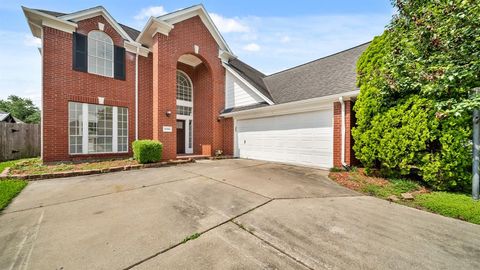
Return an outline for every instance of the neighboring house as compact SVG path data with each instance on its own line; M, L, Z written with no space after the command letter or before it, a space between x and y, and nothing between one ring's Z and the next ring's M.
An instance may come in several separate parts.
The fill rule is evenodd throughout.
M24 123L24 122L14 117L9 113L0 111L0 122L13 123Z
M102 6L67 14L51 11L23 8L33 35L42 39L43 90L42 97L42 157L45 162L131 156L131 142L137 139L159 139L164 145L163 159L175 159L182 154L198 154L211 155L217 150L223 150L224 154L248 158L317 166L326 168L352 163L354 159L350 131L355 121L352 111L353 101L360 91L356 87L356 62L368 43L288 70L267 76L239 60L230 49L202 5L197 5L158 17L151 17L140 32L115 21Z

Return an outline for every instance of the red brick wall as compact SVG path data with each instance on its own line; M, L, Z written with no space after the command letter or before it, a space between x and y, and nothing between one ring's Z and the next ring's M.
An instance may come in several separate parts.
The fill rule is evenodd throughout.
M198 16L176 24L168 36L156 34L152 50L148 57L139 56L139 139L158 139L164 143L164 159L176 159L176 72L177 68L187 71L194 83L194 153L201 153L202 145L206 144L211 145L211 150L222 149L227 153L233 152L233 124L223 125L229 121L217 121L220 112L224 107L224 87L225 71L218 56L218 45ZM44 131L44 161L48 162L124 156L131 156L131 152L127 154L68 155L68 101L98 104L98 97L105 97L105 105L128 107L129 111L129 134L130 146L135 137L135 54L126 52L126 80L120 80L72 70L72 35L52 28L44 27L43 69ZM117 46L123 46L123 39L108 23L101 15L79 22L77 32L87 35L89 31L98 29L98 21L105 25L104 32L108 34ZM198 56L204 62L194 69L178 63L179 56L187 53L194 54L194 45L201 47ZM172 133L163 133L162 126L172 126ZM173 114L167 118L165 112L169 110ZM228 134L228 138L224 138L224 132Z
M153 83L152 78L153 74L152 69L153 59L153 55L150 53L147 58L139 55L139 65L138 70L139 74L138 81L138 96L139 94L138 105L139 114L138 118L139 126L139 139L152 139L153 137L152 130L153 132L152 125L153 117L152 113L153 103L152 101L153 97L152 89L153 91Z
M135 125L134 118L135 109L134 98L135 54L126 52L126 80L118 80L111 78L72 70L72 35L49 27L44 27L43 64L43 108L44 112L43 127L44 140L43 149L43 158L45 162L75 160L91 158L99 158L117 156L130 156L131 153L123 154L68 155L68 102L72 101L98 104L98 97L105 97L105 105L128 107L129 111L129 137L130 143L135 138L134 129ZM105 23L105 32L110 35L116 45L123 46L123 39L101 16L79 22L78 32L86 34L91 30L99 28L97 22ZM145 132L145 126L142 136L149 137L151 132ZM151 89L151 86L146 83L142 87ZM145 65L149 65L148 60L144 59ZM150 98L145 92L144 99Z
M224 127L224 137L223 146L224 154L227 155L233 156L234 154L234 122L233 118L225 118L223 119L222 119Z
M201 153L201 145L210 144L212 151L223 148L223 121L217 121L220 112L224 107L224 89L225 71L218 56L218 45L198 16L175 24L174 28L167 36L157 33L154 38L154 45L152 46L153 60L153 138L162 141L164 145L164 159L176 159L176 70L179 57L184 54L193 54L204 62L195 68L192 75L194 94L194 153ZM163 133L163 126L172 126L172 133ZM194 54L194 45L199 45L199 54ZM166 111L171 111L172 115L168 118L165 114Z
M351 129L355 124L355 117L352 109L353 107L353 102L349 100L345 101L345 129L347 133L345 137L345 163L349 165L354 165L358 163L354 155L353 148L353 139L351 135ZM334 156L333 161L335 167L342 167L341 158L341 149L342 141L341 124L342 126L341 118L341 102L334 102L334 131L333 129L334 136L334 148L333 146Z

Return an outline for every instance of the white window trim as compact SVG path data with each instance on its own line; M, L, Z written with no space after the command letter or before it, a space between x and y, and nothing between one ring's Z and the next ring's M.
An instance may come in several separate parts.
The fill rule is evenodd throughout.
M98 32L103 34L109 38L112 43L111 42L112 50L112 56L111 63L112 61L111 68L112 72L111 76L109 75L103 74L96 72L91 71L89 62L90 60L90 56L106 61L110 61L110 60L106 58L102 58L96 55L90 55L88 45L87 48L87 71L88 73L97 75L110 78L114 78L115 70L114 71L115 53L115 47L112 38L104 32L103 31L95 30L91 30L87 35L87 44L90 38L90 34L93 32ZM101 42L103 41L99 41L92 38L95 42Z
M128 153L130 148L129 141L128 126L129 128L129 119L128 115L129 111L127 111L127 146L126 151L118 151L118 107L98 104L91 104L94 105L98 105L112 107L112 115L113 113L112 122L112 152L89 152L88 149L89 132L88 129L88 106L91 105L87 103L73 102L71 103L80 103L82 106L82 142L82 153L71 153L70 148L70 125L68 121L68 151L69 155L73 156L86 155L109 154L117 154ZM70 115L67 116L70 118Z
M191 88L191 93L192 101L188 101L176 99L176 105L179 106L185 106L190 107L192 108L191 113L189 116L176 114L176 119L179 120L185 120L185 126L184 124L185 134L185 153L188 154L193 154L194 144L194 119L193 121L194 110L193 102L194 98L194 88L193 83L190 77L184 71L178 70L176 71L181 73L186 77L190 84ZM191 132L192 132L192 144L190 148L189 146L189 132ZM191 120L192 122L192 130L190 131L189 128L188 121Z

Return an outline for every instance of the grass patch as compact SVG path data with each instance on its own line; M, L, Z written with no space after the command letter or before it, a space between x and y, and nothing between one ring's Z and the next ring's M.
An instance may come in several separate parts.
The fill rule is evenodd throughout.
M201 234L199 233L195 233L185 238L182 242L183 243L185 243L191 240L198 239L196 238L200 237Z
M4 209L11 201L15 196L19 194L22 189L27 185L27 182L22 180L3 180L1 181L0 182L0 211Z
M106 169L114 167L121 167L129 165L136 165L139 163L132 159L112 160L108 160L92 162L76 163L69 163L51 164L47 165L43 164L39 158L35 158L31 159L27 159L16 162L11 168L10 174L29 175L38 175L50 173L61 172L74 171L95 170L99 170Z
M393 195L397 196L397 200L392 200L407 206L418 208L442 215L463 220L471 223L480 224L480 202L475 202L469 195L463 194L443 192L431 192L416 182L404 179L388 179L366 175L362 168L357 171L352 171L348 172L344 171L330 173L330 178L341 185L368 195L386 199ZM412 193L414 200L401 200L401 193Z
M476 224L480 224L480 203L473 200L470 195L452 193L442 192L431 192L433 193L421 194L416 197L414 202L418 205L433 212L438 213L442 215L467 221Z
M392 195L400 196L403 193L416 191L420 189L420 185L414 182L409 180L399 179L391 179L388 184L384 185L380 185L368 183L364 185L361 189L361 191L370 195L379 197L386 198Z
M26 159L21 159L19 160L12 160L8 161L0 162L0 173L1 173L8 167L12 167L17 163L25 160Z

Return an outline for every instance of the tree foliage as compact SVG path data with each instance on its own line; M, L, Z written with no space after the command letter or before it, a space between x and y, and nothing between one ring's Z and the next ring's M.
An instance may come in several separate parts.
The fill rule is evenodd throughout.
M14 95L10 95L6 100L0 100L0 111L8 112L8 113L26 123L40 123L40 111L38 107L34 105L31 99L26 98L22 98Z
M354 149L357 156L368 169L379 168L387 175L413 175L419 177L436 189L466 189L470 186L471 168L471 109L480 106L480 97L470 95L472 88L480 86L480 6L477 0L399 0L392 3L398 9L385 33L374 39L357 63L358 83L361 91L355 106L358 126L352 130L355 141Z

